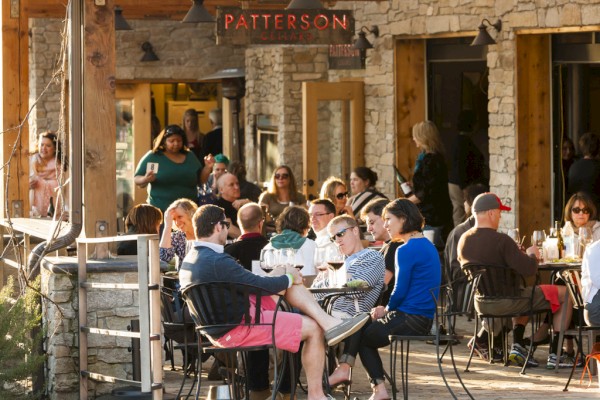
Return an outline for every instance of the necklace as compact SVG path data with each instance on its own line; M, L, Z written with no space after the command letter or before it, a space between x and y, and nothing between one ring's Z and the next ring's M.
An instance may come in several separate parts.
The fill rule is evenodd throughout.
M423 236L422 232L420 232L416 231L407 236L406 242L412 238L421 237L423 237Z

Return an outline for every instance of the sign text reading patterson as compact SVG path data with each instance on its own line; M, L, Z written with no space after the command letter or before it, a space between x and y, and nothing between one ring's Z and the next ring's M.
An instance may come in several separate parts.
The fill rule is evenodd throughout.
M354 34L354 18L351 11L339 10L245 10L237 8L224 8L219 10L217 20L217 43L238 45L247 44L344 44L352 42Z

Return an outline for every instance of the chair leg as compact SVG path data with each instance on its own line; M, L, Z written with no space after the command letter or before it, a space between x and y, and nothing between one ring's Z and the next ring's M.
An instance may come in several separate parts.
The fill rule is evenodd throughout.
M404 353L404 341L400 341L400 346L401 368L401 379L402 383L403 395L404 400L408 400L408 368L409 360L410 342L408 339L406 342L406 353Z
M390 378L389 380L391 384L392 390L392 396L393 400L396 400L397 389L395 381L396 377L396 359L397 349L398 345L397 340L391 340L390 343Z
M475 324L473 338L473 345L470 350L470 353L468 361L466 366L464 372L470 372L469 369L473 356L474 352L476 339L477 337L479 321L479 317L475 314Z

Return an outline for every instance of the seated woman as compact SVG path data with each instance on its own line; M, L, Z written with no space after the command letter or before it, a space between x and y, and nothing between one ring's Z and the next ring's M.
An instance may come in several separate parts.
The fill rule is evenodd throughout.
M350 185L353 196L348 199L348 203L351 207L352 211L355 216L359 216L362 209L366 204L372 200L379 198L387 199L387 197L375 189L375 186L378 179L377 173L366 167L357 167L352 171L350 178Z
M575 235L575 239L577 242L578 236L579 228L584 227L588 227L591 229L594 243L600 239L600 221L597 220L597 210L591 196L584 192L577 192L569 199L565 207L564 214L565 223L563 230L568 226L571 227Z
M33 217L47 216L49 212L54 212L50 206L51 198L53 198L53 205L56 209L60 209L57 199L56 189L59 185L57 174L61 170L66 171L68 165L61 165L62 156L61 145L57 138L57 134L50 132L44 132L39 135L38 139L36 152L32 156L30 162L30 174L29 181L31 213Z
M349 380L349 373L358 353L370 380L373 392L371 400L390 399L384 383L384 371L378 348L389 345L388 335L425 335L430 331L434 317L436 304L429 291L437 288L441 281L441 267L438 252L431 242L422 235L424 220L416 205L406 199L396 199L385 207L383 213L384 225L391 235L396 234L405 242L397 249L396 258L395 286L387 306L379 306L371 309L371 320L358 332L349 338L339 365L329 378L330 386Z
M281 165L275 169L270 181L267 191L263 192L259 199L259 204L267 206L267 211L275 221L286 207L296 205L306 207L306 199L304 195L297 191L296 182L291 169L285 165Z
M310 227L310 218L307 210L299 206L289 206L278 217L276 223L276 229L278 234L272 237L269 244L264 247L266 249L287 249L289 248L297 250L296 254L295 265L303 265L302 272L303 275L315 275L314 258L316 243L312 240L307 238L308 231Z
M198 206L193 201L183 198L175 201L168 207L164 214L164 227L159 245L160 259L165 262L170 262L176 254L178 258L177 269L178 271L182 262L190 247L192 242L195 238L192 222L192 218ZM175 224L176 229L172 231L173 224Z
M600 243L596 242L586 249L581 269L581 289L583 300L585 304L584 317L586 324L593 326L600 326Z
M125 221L126 235L147 234L158 234L163 217L162 212L158 208L148 204L139 204L132 208L127 215ZM117 249L117 255L137 255L137 241L133 240L119 242Z
M336 208L336 215L347 215L354 217L352 209L347 203L348 197L348 191L346 185L343 180L334 176L331 176L326 179L321 188L320 195L320 199L328 199L332 201Z
M384 258L380 253L371 249L365 249L361 241L358 224L354 218L346 215L336 217L329 222L327 229L332 239L342 254L346 256L343 269L346 273L349 280L363 280L373 289L355 296L344 296L336 300L333 306L333 315L339 318L349 318L361 312L369 312L375 306L383 287L385 268ZM329 286L327 278L314 282L312 287L316 288ZM315 294L316 299L324 295Z

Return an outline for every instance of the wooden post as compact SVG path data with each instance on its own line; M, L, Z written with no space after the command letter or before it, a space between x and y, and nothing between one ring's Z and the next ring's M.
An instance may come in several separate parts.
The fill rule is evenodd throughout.
M83 115L84 135L83 140L84 162L83 209L85 237L95 237L96 224L103 220L108 224L106 236L116 236L116 121L115 98L115 57L114 0L105 0L105 5L97 6L95 0L84 0L84 53L83 102L84 110Z
M28 131L26 123L20 131L18 127L23 121L27 112L29 99L28 94L28 16L22 1L2 1L1 8L2 29L0 33L0 40L2 48L2 60L0 64L2 93L0 109L1 117L0 160L2 165L7 165L0 175L0 186L1 190L0 199L0 210L3 217L8 214L12 217L28 217L29 212L28 189L28 160L29 146Z

